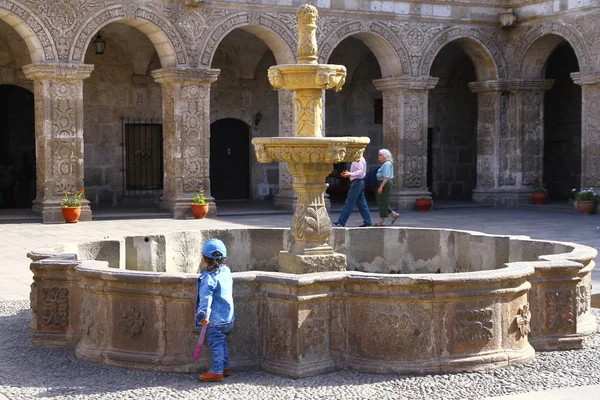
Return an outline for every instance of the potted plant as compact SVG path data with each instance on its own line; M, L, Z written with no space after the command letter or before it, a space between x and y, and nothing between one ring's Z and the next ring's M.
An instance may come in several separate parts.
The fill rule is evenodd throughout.
M208 212L208 204L206 204L206 200L203 189L200 189L198 193L194 197L192 200L191 209L194 218L199 219L204 219Z
M595 212L596 204L600 198L599 194L592 188L587 189L581 189L580 191L576 191L576 189L571 189L574 193L575 197L576 206L579 212L583 215L589 215Z
M432 200L430 191L428 187L424 187L422 192L421 197L416 199L415 202L415 208L419 211L428 211L432 206Z
M66 192L61 202L62 209L62 213L66 223L77 223L81 214L81 206L84 199L84 190L82 189L71 195L71 192Z
M532 200L534 204L544 204L547 199L547 194L546 183L542 181L538 180L535 180L534 183L532 195Z

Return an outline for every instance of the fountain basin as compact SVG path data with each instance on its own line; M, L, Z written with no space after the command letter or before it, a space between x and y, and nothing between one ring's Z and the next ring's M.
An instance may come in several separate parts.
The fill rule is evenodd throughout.
M289 229L243 229L179 232L64 245L29 253L34 279L31 295L32 319L30 327L34 344L45 346L70 346L83 359L134 368L195 373L209 366L208 350L195 362L192 357L199 331L194 326L194 299L201 244L207 237L218 237L228 245L234 280L236 323L230 342L232 368L261 368L266 371L297 378L345 368L368 372L437 373L478 370L529 361L536 350L581 348L582 338L595 332L595 321L589 310L591 275L597 250L576 244L532 240L526 237L497 236L465 231L408 228L334 229L329 245L347 256L349 271L299 275L276 272L279 250L291 247L292 238Z
M342 65L324 64L289 64L287 65L278 65L270 67L268 71L268 78L274 89L303 90L310 90L333 89L339 92L345 82L346 72L346 67Z
M312 137L270 137L266 138L256 138L252 139L255 149L258 161L262 163L279 162L316 164L321 163L329 164L343 162L358 161L362 155L365 147L370 142L370 138L366 137L322 137L318 138ZM330 164L326 172L330 174L332 166Z

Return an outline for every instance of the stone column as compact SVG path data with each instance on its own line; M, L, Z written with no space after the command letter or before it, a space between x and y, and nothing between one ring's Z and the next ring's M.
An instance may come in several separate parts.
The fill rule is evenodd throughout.
M496 205L504 205L505 200L503 190L500 190L499 167L499 143L507 134L508 128L506 122L508 106L508 86L506 81L481 81L469 83L470 89L478 95L477 150L477 177L476 188L473 192L473 200ZM515 193L510 193L508 197L513 197Z
M396 177L393 181L394 185L390 198L392 203L402 209L409 209L414 207L414 201L423 194L423 190L427 185L427 136L428 114L428 93L436 84L439 79L428 76L415 77L401 76L400 77L374 80L373 82L376 88L383 92L383 145L392 153Z
M582 108L581 135L582 139L581 188L594 188L600 191L600 72L594 72L592 73L572 73L571 76L576 84L582 86Z
M34 81L36 162L37 178L37 191L32 210L41 213L44 223L64 221L61 210L61 200L65 192L73 193L84 188L83 95L83 80L89 77L94 67L90 65L60 64L30 64L22 67L26 77ZM81 221L89 221L92 217L89 201L85 200L82 205Z
M550 89L554 80L511 80L508 85L510 95L508 113L508 129L500 128L502 134L506 133L506 137L501 136L499 143L499 187L507 189L503 197L508 205L527 204L531 202L531 187L537 180L541 181L543 177L544 139L544 101L545 91ZM509 195L511 189L515 192L511 199ZM500 115L501 121L505 121L505 115Z
M279 122L279 137L295 137L296 133L294 97L294 92L287 90L278 90ZM293 188L293 178L289 171L286 163L279 163L279 190L274 201L276 208L285 210L294 211L297 201L297 194Z
M172 212L175 218L191 216L190 205L194 196L199 190L203 189L212 214L217 214L214 199L210 193L209 161L210 157L210 84L216 80L220 71L215 69L170 69L153 70L152 75L162 88L163 115L164 189L161 201L161 207Z

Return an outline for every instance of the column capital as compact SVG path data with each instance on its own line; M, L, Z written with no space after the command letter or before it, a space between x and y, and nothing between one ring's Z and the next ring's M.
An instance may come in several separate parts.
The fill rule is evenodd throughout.
M525 91L546 91L550 89L554 83L554 79L515 79L508 81L508 90L512 92Z
M48 63L38 63L34 64L29 64L22 67L26 78L33 80L49 80L53 79L64 80L82 80L89 77L94 68L94 65L86 64Z
M580 72L576 72L570 74L575 84L580 85L589 85L600 84L600 72L584 73Z
M182 83L211 83L216 81L220 72L220 69L189 69L167 68L163 68L152 71L151 73L157 83L175 83L173 82Z
M382 92L392 90L432 90L438 82L439 78L428 76L415 77L407 75L402 75L397 77L388 78L373 80L373 83L376 89Z
M470 90L475 93L488 92L501 92L509 90L509 82L504 80L487 80L485 81L480 81L472 82L468 83Z

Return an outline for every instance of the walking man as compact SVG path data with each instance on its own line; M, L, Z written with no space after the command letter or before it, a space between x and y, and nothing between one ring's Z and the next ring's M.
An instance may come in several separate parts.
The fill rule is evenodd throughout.
M351 184L343 207L339 218L337 222L334 222L334 225L344 227L348 219L351 214L355 204L358 202L358 208L363 219L363 223L360 227L367 227L372 226L372 222L366 199L364 192L364 180L367 170L367 166L364 157L363 157L357 162L352 162L350 171L343 171L340 175L346 178L350 178Z

